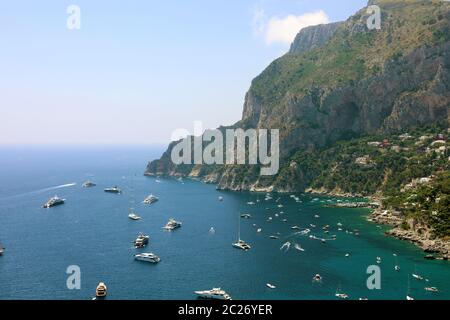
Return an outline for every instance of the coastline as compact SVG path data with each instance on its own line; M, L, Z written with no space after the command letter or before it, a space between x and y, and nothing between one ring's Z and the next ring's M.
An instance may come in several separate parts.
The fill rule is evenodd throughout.
M445 240L433 237L430 229L414 220L405 220L401 217L399 212L394 212L390 210L383 209L381 205L382 197L376 196L366 196L359 194L343 193L338 190L329 192L324 189L318 189L306 188L305 193L327 196L341 197L346 198L362 198L367 199L367 203L358 202L351 204L338 204L329 207L362 208L367 208L372 210L367 219L367 221L381 225L387 225L393 227L384 234L393 237L403 241L407 241L419 247L427 254L426 258L431 259L435 259L450 260L450 241ZM406 222L407 230L402 227Z

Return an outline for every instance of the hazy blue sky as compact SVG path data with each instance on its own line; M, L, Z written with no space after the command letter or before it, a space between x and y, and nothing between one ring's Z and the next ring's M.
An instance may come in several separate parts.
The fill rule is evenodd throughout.
M183 1L102 1L84 0L62 1L15 1L1 1L0 10L0 144L28 144L163 143L168 141L173 130L179 128L192 129L194 120L202 120L205 127L216 127L220 124L231 124L240 119L244 97L252 79L256 76L274 59L287 51L290 39L301 26L316 22L343 20L367 4L367 0L292 0L228 1L201 0ZM70 30L66 27L67 7L73 3L81 8L81 30Z

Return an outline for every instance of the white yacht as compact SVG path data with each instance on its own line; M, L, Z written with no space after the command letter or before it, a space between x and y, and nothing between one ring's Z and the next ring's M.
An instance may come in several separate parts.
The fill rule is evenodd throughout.
M129 219L134 220L140 220L141 218L140 216L135 213L131 212L128 216Z
M137 248L141 248L146 246L149 242L149 236L142 233L140 233L135 241L133 242L135 247Z
M48 200L43 206L43 208L50 208L55 206L64 204L66 200L64 199L59 198L56 194L55 196Z
M152 194L151 194L145 198L143 202L143 203L147 204L151 204L158 201L160 199Z
M152 253L140 253L140 254L133 255L135 259L141 261L153 263L157 263L161 261L160 257Z
M170 218L166 225L163 228L167 230L171 231L182 226L182 223L173 219L174 218Z
M231 299L230 295L220 288L214 288L210 290L198 291L193 292L200 298L206 299L225 300L231 300Z

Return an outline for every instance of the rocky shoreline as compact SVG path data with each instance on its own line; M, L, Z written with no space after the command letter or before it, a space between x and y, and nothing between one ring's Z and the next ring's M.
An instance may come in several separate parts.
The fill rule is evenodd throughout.
M420 224L416 221L410 220L406 221L399 216L399 213L386 210L378 209L373 210L373 211L368 219L368 221L380 224L392 226L393 228L385 232L385 234L414 244L422 249L427 254L426 258L431 259L437 259L450 260L450 242L442 239L437 239L433 237L430 231L427 227ZM406 223L407 229L402 227Z

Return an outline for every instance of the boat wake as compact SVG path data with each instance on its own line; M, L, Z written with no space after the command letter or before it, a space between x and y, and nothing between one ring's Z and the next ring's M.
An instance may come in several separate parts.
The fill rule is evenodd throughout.
M0 199L0 200L4 200L17 198L20 197L27 196L44 193L53 190L57 190L59 189L71 187L77 185L77 183L67 183L69 184L64 184L56 186L40 189L24 193L13 195L1 198Z

